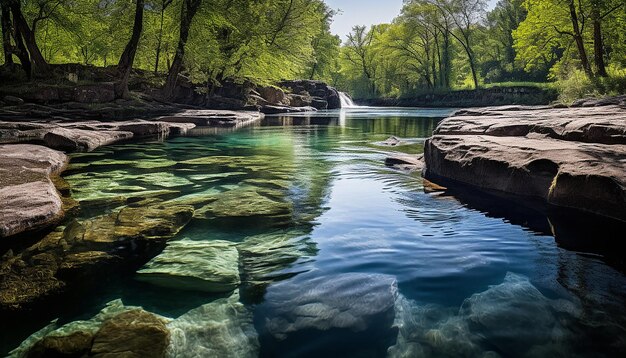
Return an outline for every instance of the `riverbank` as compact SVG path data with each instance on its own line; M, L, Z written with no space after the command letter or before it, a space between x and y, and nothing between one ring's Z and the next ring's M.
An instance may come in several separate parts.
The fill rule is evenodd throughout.
M550 105L558 99L558 93L555 89L526 86L513 86L509 87L500 87L472 90L461 90L426 93L411 97L395 98L355 99L355 102L360 105L386 107L418 107L451 108L480 107L507 105Z
M580 101L579 107L567 108L523 107L497 107L460 111L441 122L430 139L425 144L423 177L445 187L464 186L511 198L539 200L551 206L571 208L619 220L626 221L626 149L626 96L609 100L597 101Z
M89 121L63 121L58 119L51 121L0 121L0 152L0 161L4 164L0 170L0 200L4 204L0 214L0 239L35 230L44 229L59 222L69 207L61 205L62 199L59 191L54 189L52 183L62 172L69 160L62 152L92 151L100 147L134 139L185 135L188 130L197 127L211 127L234 128L241 127L262 119L264 115L258 112L247 112L204 110L184 110L173 115L158 117L153 120L133 120L113 122Z
M155 75L149 71L133 70L129 80L129 93L122 99L115 91L116 69L111 67L104 68L91 66L67 64L63 65L51 65L52 71L49 78L26 81L0 76L4 81L0 86L0 121L26 115L36 118L59 118L113 120L120 120L132 118L149 118L175 113L187 109L204 109L248 111L259 111L263 113L286 113L341 108L341 100L338 91L324 82L311 80L285 80L270 84L260 84L247 81L235 81L227 79L218 84L210 83L195 83L184 77L180 77L172 95L165 97L162 92L163 75Z

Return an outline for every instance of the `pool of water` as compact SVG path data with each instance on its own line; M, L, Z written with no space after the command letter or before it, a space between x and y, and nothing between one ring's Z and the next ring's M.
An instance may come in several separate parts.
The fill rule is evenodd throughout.
M212 356L408 356L615 356L626 351L626 284L621 246L615 242L623 236L622 226L572 213L545 211L471 193L426 191L419 173L408 173L385 167L384 160L391 152L422 153L424 140L451 110L358 108L351 110L269 117L257 125L235 131L195 130L191 136L151 142L116 145L90 153L74 155L65 179L71 184L74 198L90 205L81 218L88 218L117 210L117 197L144 192L169 191L167 195L155 197L156 202L209 198L204 209L170 243L169 254L185 247L170 244L200 245L200 251L212 250L221 264L235 266L241 283L230 292L213 293L143 277L140 273L113 280L83 299L83 304L57 313L63 322L89 318L114 299L172 319L193 316L195 332L206 330L208 315L224 314L219 321L231 328L222 330L222 344L213 348ZM204 356L210 351L198 349L207 338L180 325L185 339L176 341L179 356ZM405 139L406 145L390 148L376 144L392 135ZM223 314L220 307L236 307L237 313ZM181 253L192 262L197 252ZM207 268L200 260L191 268Z

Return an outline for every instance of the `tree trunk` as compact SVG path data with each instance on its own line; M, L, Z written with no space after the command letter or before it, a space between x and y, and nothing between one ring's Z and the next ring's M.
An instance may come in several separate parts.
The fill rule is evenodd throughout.
M569 4L570 16L572 24L574 37L583 69L586 74L589 78L594 78L587 55L582 35L579 24L575 5L573 0L570 0Z
M164 13L165 9L163 8L162 7L161 12L160 25L158 41L157 40L156 56L154 72L155 75L159 74L158 73L161 49L163 32Z
M171 65L163 92L163 96L167 99L172 99L179 74L182 68L185 49L191 25L194 17L200 5L202 0L184 0L181 7L181 21L178 45L174 58Z
M13 34L15 43L16 43L16 47L12 52L17 56L20 61L22 68L25 72L29 81L32 77L32 64L25 45L22 38L18 32L14 30Z
M315 76L315 74L317 71L317 61L313 64L312 68L311 73L309 77L310 80L314 80Z
M132 35L122 54L118 63L117 72L118 70L118 81L115 87L116 97L120 98L124 98L128 97L128 83L137 50L138 44L141 36L143 24L144 0L137 0L136 7L133 30Z
M155 63L154 74L157 75L158 73L160 58L162 43L163 32L164 20L164 13L167 7L171 4L172 0L163 0L162 3L161 11L160 16L160 26L158 39L156 51L156 59Z
M479 84L478 80L477 73L474 56L471 50L468 50L468 54L470 67L471 69L474 86L474 90L479 88Z
M13 23L15 27L15 31L16 43L18 36L22 38L28 53L31 65L31 74L34 76L42 76L49 72L50 69L48 64L42 54L36 42L35 34L30 29L21 11L21 4L18 0L11 3L11 9L13 16Z
M446 89L450 88L451 67L450 44L450 36L446 29L444 33L443 56L444 71L443 76L444 74L444 80L443 82Z
M4 65L9 67L13 65L13 60L11 48L11 34L12 28L10 14L10 10L8 6L5 2L1 2L1 12L2 20L1 18L2 35L4 58L5 60Z
M604 58L604 47L602 29L602 21L600 13L599 4L595 0L592 4L592 12L591 14L593 23L594 43L594 62L596 67L597 75L601 77L608 77L608 72L607 74Z

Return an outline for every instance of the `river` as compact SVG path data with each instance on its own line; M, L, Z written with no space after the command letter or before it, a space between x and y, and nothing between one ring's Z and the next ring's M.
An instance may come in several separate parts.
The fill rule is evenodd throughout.
M419 173L408 173L384 166L384 159L394 150L417 155L439 121L453 111L448 109L354 108L345 110L268 117L259 124L234 131L194 130L190 136L105 147L91 153L75 154L64 178L71 184L74 199L100 203L131 192L168 190L176 192L169 200L216 196L206 217L193 219L170 243L170 252L187 249L171 242L198 244L199 250L214 250L220 265L229 266L227 252L234 252L240 283L234 294L209 292L191 284L139 274L111 279L77 305L57 313L62 323L89 318L116 299L171 319L192 315L196 333L216 323L202 320L198 307L208 306L215 316L220 307L238 307L238 314L225 314L220 324L211 333L222 337L222 344L210 352L215 356L407 356L492 356L615 356L626 350L626 280L623 260L613 245L623 231L610 223L599 229L597 220L568 213L547 214L513 203L472 193L426 191ZM204 356L209 351L198 348L207 337L192 333L184 327L185 340L177 340L179 355ZM42 327L16 323L18 334L10 344L15 346L27 335ZM89 217L113 211L116 205L95 205L82 216ZM205 268L206 261L194 262L194 250L183 252L191 270ZM391 148L378 143L393 135L404 139L404 145ZM237 247L220 255L218 247Z

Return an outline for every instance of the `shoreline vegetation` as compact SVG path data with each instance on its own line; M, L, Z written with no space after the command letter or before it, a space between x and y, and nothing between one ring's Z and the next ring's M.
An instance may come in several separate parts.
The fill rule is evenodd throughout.
M303 90L298 86L284 85L284 79L303 79L323 82L367 103L431 106L479 106L505 104L550 104L558 98L560 104L568 105L581 98L616 96L626 91L626 52L623 29L626 19L626 8L620 0L594 1L502 0L489 12L484 0L407 0L400 14L390 24L355 26L345 41L330 32L330 26L337 11L320 0L274 0L269 2L180 0L108 2L52 0L28 1L5 0L1 9L3 41L0 94L42 104L71 101L99 103L142 98L154 101L195 105L213 109L251 109L267 106L263 88L281 87L292 98L268 101L290 107L338 108L318 101L325 96L309 92L310 97L293 98ZM92 88L75 95L71 93L76 86ZM535 94L517 96L525 91ZM452 101L457 94L464 99Z

